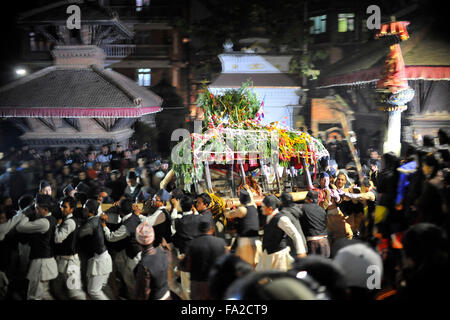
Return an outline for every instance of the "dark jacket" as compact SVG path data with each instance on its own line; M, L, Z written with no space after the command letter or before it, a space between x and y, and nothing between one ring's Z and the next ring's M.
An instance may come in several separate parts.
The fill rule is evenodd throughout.
M208 279L209 272L216 261L220 257L226 252L225 248L226 244L225 240L208 234L203 234L189 242L186 251L186 257L183 261L184 271L190 272L190 279L194 281L207 281Z

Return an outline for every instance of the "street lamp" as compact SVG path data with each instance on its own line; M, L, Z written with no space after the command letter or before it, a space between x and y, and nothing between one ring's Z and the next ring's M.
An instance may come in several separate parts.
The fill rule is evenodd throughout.
M27 71L26 70L22 68L19 68L15 70L15 71L18 76L22 76L26 75Z

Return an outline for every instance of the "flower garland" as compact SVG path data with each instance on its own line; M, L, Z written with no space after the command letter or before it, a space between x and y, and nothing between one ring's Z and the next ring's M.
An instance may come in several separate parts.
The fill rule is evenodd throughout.
M321 142L307 133L293 130L283 127L277 122L266 125L261 124L257 115L260 110L261 106L254 93L249 90L250 83L244 83L240 89L227 91L222 95L213 95L205 85L197 100L197 105L204 110L204 130L202 134L191 134L191 146L186 140L181 143L180 154L186 152L193 152L192 162L173 166L178 182L182 179L185 185L202 179L204 171L203 161L213 161L224 164L236 160L252 160L247 154L258 152L257 159L262 155L266 159L271 157L274 148L271 144L273 137L277 137L278 146L275 148L278 155L280 166L289 167L293 161L301 164L300 158L304 158L308 165L315 165L318 159L330 155ZM230 135L233 144L229 146Z

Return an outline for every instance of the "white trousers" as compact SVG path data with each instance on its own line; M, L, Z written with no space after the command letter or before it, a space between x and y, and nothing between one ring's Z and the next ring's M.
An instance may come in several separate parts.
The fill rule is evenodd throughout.
M106 275L95 275L88 276L88 283L87 290L90 297L94 300L110 300L108 296L103 292L103 287L107 285L109 274L104 274Z
M82 282L81 278L80 261L78 255L71 256L57 256L56 258L58 266L59 275L57 279L57 284L56 289L66 291L60 293L64 294L66 292L69 299L76 300L86 300L86 294L82 288Z

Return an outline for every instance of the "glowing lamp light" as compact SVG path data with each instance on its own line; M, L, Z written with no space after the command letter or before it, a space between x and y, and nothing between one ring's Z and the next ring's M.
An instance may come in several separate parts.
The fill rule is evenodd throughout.
M26 74L27 73L25 69L19 68L20 69L16 69L15 71L17 75L22 76Z

